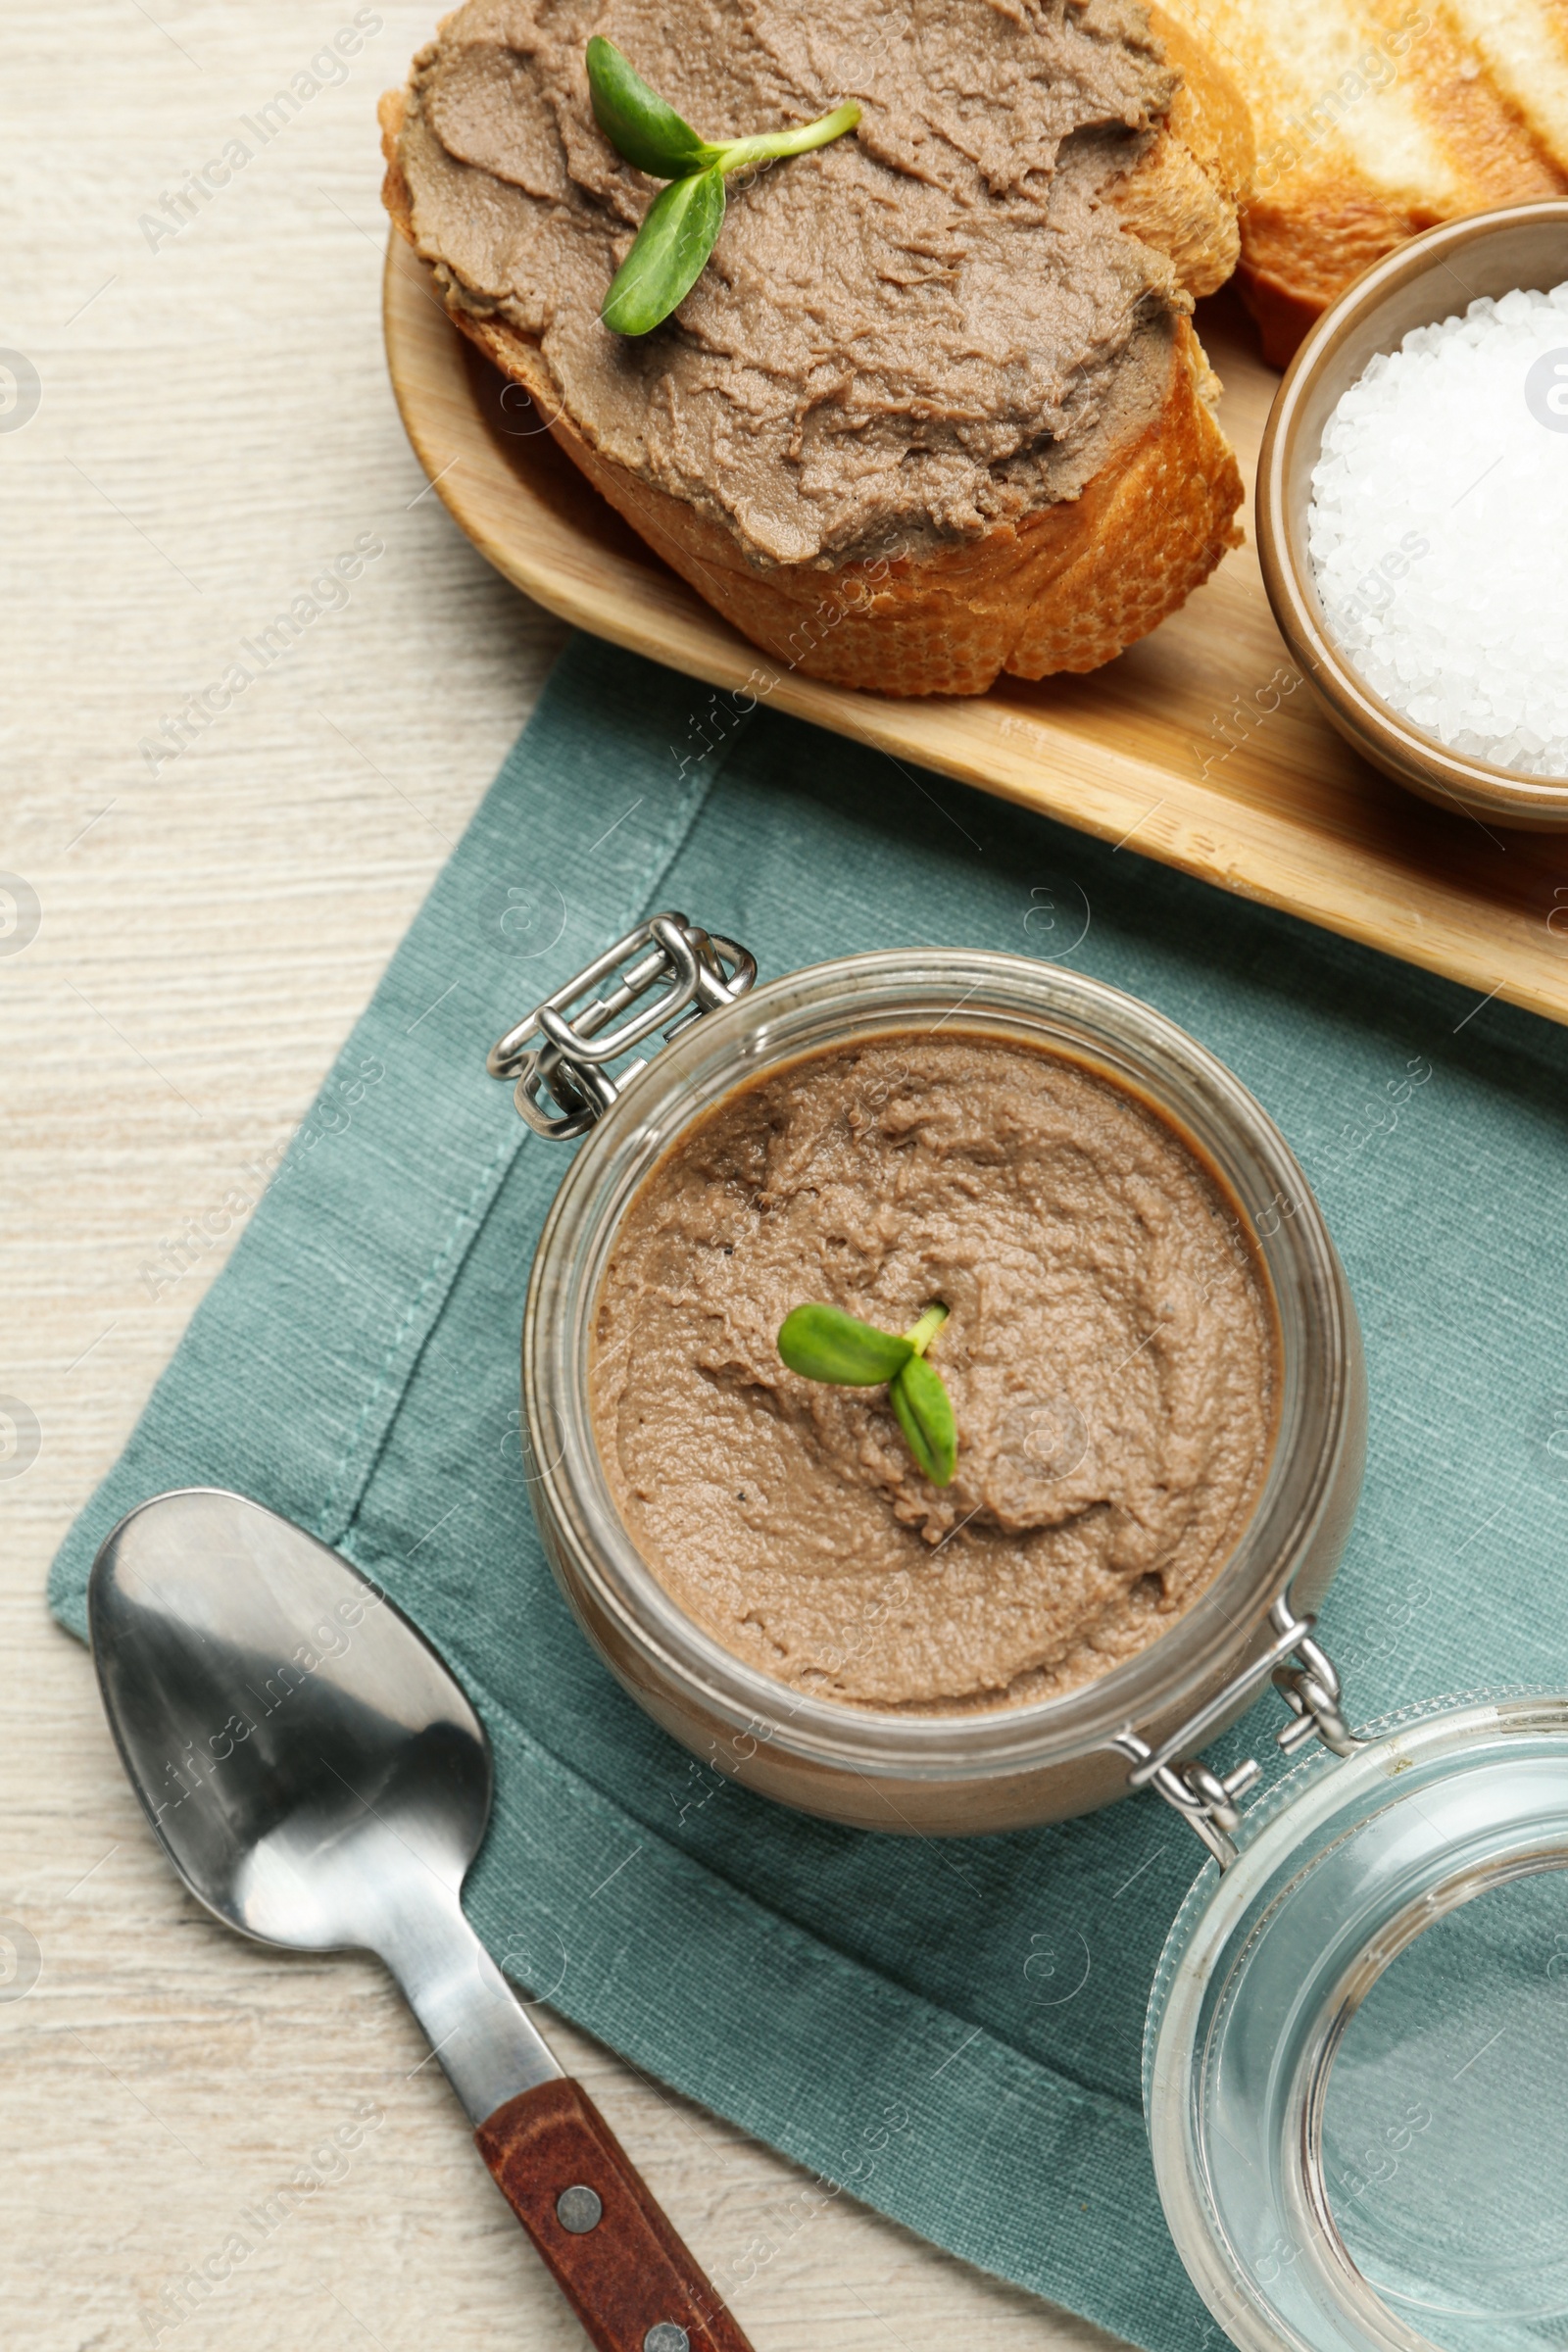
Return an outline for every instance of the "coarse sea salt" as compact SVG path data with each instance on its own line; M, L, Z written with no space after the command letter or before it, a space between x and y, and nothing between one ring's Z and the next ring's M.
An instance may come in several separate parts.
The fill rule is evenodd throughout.
M1524 773L1568 778L1568 282L1547 293L1521 290L1473 302L1465 315L1408 332L1397 352L1376 357L1330 416L1313 478L1308 541L1318 588L1336 644L1370 687L1407 719L1453 751Z

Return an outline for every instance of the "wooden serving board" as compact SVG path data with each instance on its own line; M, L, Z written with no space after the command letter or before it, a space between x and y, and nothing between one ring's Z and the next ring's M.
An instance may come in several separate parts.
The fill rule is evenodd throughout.
M781 668L726 625L595 493L550 438L534 409L451 326L424 268L394 233L384 278L384 328L392 381L411 442L449 511L489 562L530 596L568 621L722 689L740 690L760 671L770 705L969 783L1472 986L1568 1023L1568 836L1504 834L1424 803L1362 763L1334 731L1290 664L1262 590L1250 530L1250 477L1277 375L1258 359L1251 325L1228 295L1200 307L1200 332L1226 387L1222 416L1249 478L1248 543L1155 634L1090 677L1001 682L983 697L900 700L820 684Z

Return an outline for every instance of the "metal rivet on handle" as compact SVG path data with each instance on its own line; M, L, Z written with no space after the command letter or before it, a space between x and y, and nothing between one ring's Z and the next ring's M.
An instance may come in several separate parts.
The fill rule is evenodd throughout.
M650 2328L643 2338L643 2352L690 2352L690 2340L686 2330L678 2325L670 2322L661 2322Z
M558 2198L556 2208L557 2218L564 2229L574 2234L583 2234L592 2230L600 2221L603 2211L602 2200L592 2188L584 2184L574 2184L564 2189ZM676 2352L672 2345L669 2352Z

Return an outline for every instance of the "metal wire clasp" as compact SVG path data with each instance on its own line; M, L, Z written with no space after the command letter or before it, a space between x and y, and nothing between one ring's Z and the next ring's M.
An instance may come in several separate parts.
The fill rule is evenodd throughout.
M647 1063L640 1058L612 1081L606 1066L661 1029L667 1035L690 1019L733 1002L752 987L759 971L754 957L736 942L699 929L679 912L663 912L641 923L543 1002L500 1039L487 1057L491 1076L515 1080L514 1101L519 1114L540 1134L563 1141L584 1134ZM571 1007L616 972L618 984L572 1015ZM654 1002L614 1027L617 1017L655 989L660 991Z
M1154 1750L1130 1726L1114 1737L1111 1744L1135 1762L1128 1783L1135 1791L1151 1786L1186 1819L1223 1869L1238 1857L1234 1835L1241 1822L1238 1800L1259 1779L1261 1767L1252 1757L1222 1778L1191 1752L1264 1680L1270 1677L1292 1710L1292 1720L1275 1734L1280 1750L1290 1755L1316 1737L1337 1755L1348 1756L1360 1745L1344 1723L1341 1681L1330 1659L1311 1637L1315 1618L1297 1615L1283 1595L1269 1612L1275 1638L1263 1654L1239 1673L1196 1715Z

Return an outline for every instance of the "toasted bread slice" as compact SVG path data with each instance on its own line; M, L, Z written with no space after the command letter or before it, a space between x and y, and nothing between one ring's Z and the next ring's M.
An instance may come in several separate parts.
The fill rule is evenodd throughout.
M1239 289L1261 328L1266 357L1283 366L1314 319L1362 270L1410 235L1438 221L1509 202L1551 196L1568 189L1568 0L1182 0L1184 21L1239 81L1252 109L1258 155L1253 192L1242 215Z
M982 693L1002 671L1029 678L1097 667L1158 625L1242 539L1233 519L1245 494L1236 459L1215 417L1219 388L1187 318L1172 318L1163 400L1152 420L1118 449L1080 494L955 546L836 565L753 564L720 522L606 457L564 416L537 341L505 319L448 300L453 322L536 401L553 436L605 497L668 564L728 620L782 665L824 680L905 696ZM1236 205L1251 174L1251 118L1234 82L1170 16L1150 7L1151 25L1184 79L1166 123L1136 166L1106 192L1130 232L1171 258L1187 293L1207 294L1229 276L1237 258ZM380 102L386 211L416 251L420 250L399 155L406 93L389 91Z

